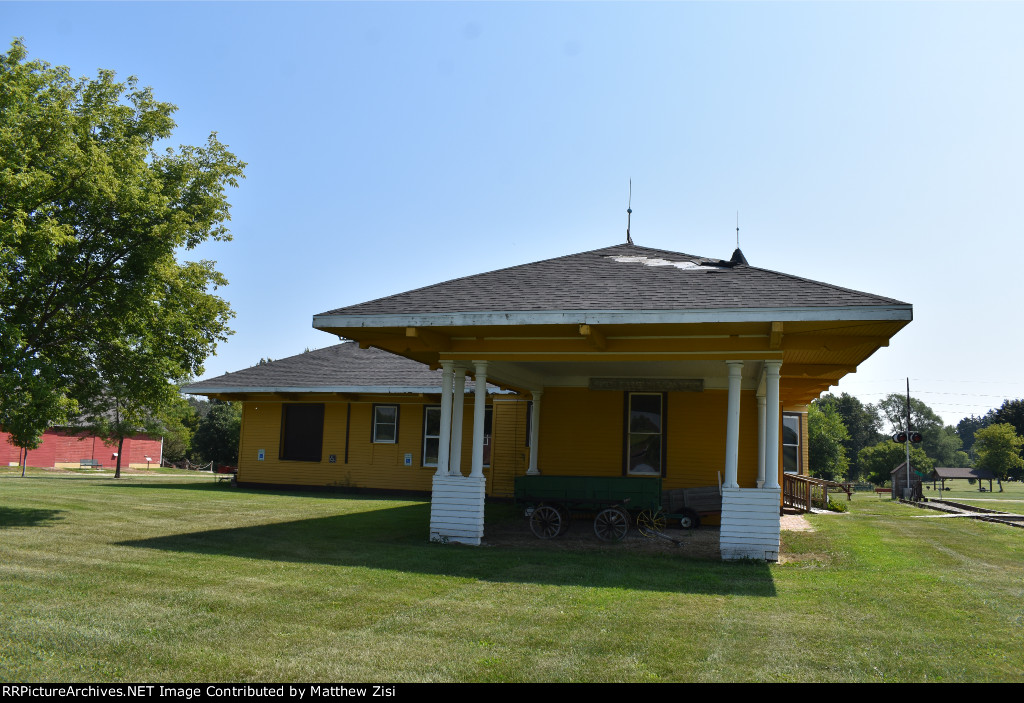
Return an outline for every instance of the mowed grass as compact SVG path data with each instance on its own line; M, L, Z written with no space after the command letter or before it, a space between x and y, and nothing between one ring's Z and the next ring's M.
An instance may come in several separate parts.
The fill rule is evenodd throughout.
M946 486L952 490L946 491L931 490L931 483L922 491L926 498L934 498L945 499L995 510L1020 514L1024 512L1024 482L1002 482L1003 491L1000 492L998 482L992 481L993 492L988 491L989 482L985 479L980 485L986 489L983 493L978 490L978 484L971 485L965 480L947 481Z
M245 490L194 478L86 478L0 477L0 680L24 681L1022 681L1024 671L1024 530L948 517L864 495L852 500L849 514L809 516L815 532L783 532L784 564L725 563L613 546L607 549L571 551L532 541L523 547L470 547L427 543L428 503L319 493ZM508 505L492 505L488 521L519 520Z

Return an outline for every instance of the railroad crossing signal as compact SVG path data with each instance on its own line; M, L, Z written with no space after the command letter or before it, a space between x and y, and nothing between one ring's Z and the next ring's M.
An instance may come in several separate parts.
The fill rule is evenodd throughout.
M900 444L905 443L909 440L912 443L916 444L922 442L923 438L920 432L915 432L909 433L909 438L907 432L903 431L899 431L892 436L893 441Z

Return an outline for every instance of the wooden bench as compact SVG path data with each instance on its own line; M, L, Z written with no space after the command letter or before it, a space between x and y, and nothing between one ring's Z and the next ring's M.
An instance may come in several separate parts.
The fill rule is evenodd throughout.
M103 468L99 461L91 459L84 459L80 461L80 468Z
M873 490L877 494L890 494L891 496L891 488L877 487Z
M219 482L224 481L231 481L233 482L237 475L238 469L237 467L227 466L222 465L214 468L213 473L215 480Z

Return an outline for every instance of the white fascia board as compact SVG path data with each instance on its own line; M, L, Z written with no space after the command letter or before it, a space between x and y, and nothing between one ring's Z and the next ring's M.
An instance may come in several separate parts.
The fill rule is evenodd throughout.
M334 386L310 387L270 387L256 386L240 387L206 386L197 384L183 387L181 391L186 394L196 395L252 393L322 393L373 394L440 394L443 389L439 386ZM496 388L488 388L488 394L506 393L507 391ZM466 386L466 395L472 394L474 389L470 386Z
M243 386L209 386L197 384L183 387L181 392L194 395L242 393L362 393L383 394L404 393L408 394L435 393L441 393L441 386L331 386L309 387L305 386L289 387Z
M313 317L313 328L368 328L420 326L427 327L501 326L583 324L601 325L622 324L670 324L789 321L839 321L852 320L888 321L913 320L912 305L865 306L702 309L688 310L600 311L512 311L363 315L353 314L317 315Z

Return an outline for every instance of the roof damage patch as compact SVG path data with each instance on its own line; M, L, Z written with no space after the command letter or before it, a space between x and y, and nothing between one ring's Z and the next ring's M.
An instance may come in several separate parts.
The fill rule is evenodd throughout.
M620 263L641 263L646 266L656 267L671 266L681 270L718 270L722 266L712 265L707 265L710 261L702 259L695 261L686 260L682 261L671 261L661 258L642 256L636 256L621 255L615 256L604 257Z

